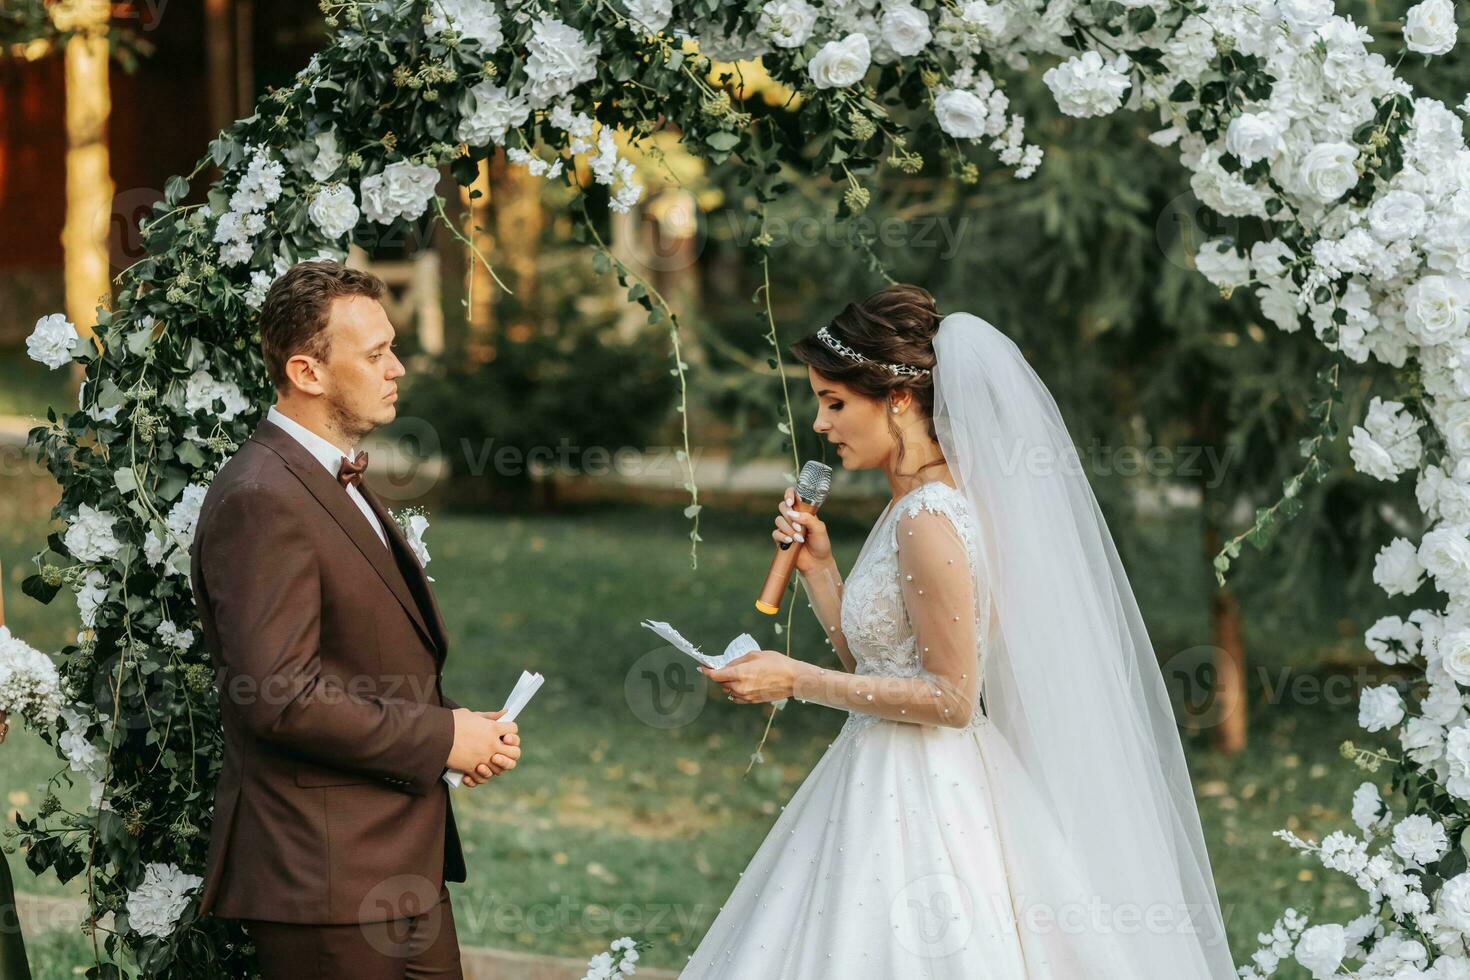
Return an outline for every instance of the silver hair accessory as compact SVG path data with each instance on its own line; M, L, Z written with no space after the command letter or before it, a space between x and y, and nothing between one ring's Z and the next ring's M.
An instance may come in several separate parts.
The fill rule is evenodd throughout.
M893 375L921 376L931 374L930 370L916 367L911 365L877 362L859 353L833 336L826 325L817 330L817 338L835 352L857 363L878 363Z

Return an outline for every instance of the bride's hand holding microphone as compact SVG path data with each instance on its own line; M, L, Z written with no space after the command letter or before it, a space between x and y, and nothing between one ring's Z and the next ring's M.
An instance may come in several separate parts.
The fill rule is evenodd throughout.
M762 703L781 700L792 696L798 679L804 671L813 670L813 665L792 658L778 651L760 650L743 656L721 669L699 668L709 679L721 684L729 700L739 703ZM796 489L789 487L779 505L772 538L780 548L796 547L795 568L804 576L809 575L834 561L826 525L815 513L796 509Z

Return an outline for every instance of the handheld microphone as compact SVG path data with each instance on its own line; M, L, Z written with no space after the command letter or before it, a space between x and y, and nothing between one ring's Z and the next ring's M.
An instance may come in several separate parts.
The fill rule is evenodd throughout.
M803 543L794 541L778 543L766 580L755 605L760 612L774 616L779 610L781 599L787 589L799 550ZM833 468L814 459L804 463L795 490L796 501L793 509L803 513L814 513L830 493Z

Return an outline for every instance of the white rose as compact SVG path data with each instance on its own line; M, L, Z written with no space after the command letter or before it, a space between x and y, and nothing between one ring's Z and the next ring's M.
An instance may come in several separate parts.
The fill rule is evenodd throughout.
M1121 54L1111 63L1106 63L1098 52L1090 50L1046 71L1042 79L1052 92L1061 110L1066 114L1081 117L1106 115L1121 107L1124 92L1129 88L1130 80L1127 73L1130 63L1127 54Z
M1437 657L1445 671L1456 683L1470 687L1470 630L1465 627L1456 627L1445 632L1436 643Z
M1294 951L1297 962L1310 971L1315 980L1327 980L1335 976L1347 950L1344 926L1338 924L1311 926L1301 934Z
M935 114L941 129L947 134L958 139L976 139L984 136L988 110L986 103L972 92L961 89L941 88L935 99Z
M388 165L382 172L363 178L360 189L362 212L369 220L383 224L390 224L399 217L416 218L423 213L434 193L439 177L436 167L400 160Z
M1457 37L1457 30L1455 10L1450 0L1423 0L1408 11L1405 19L1404 36L1406 45L1410 51L1428 55L1444 55L1454 47Z
M1326 24L1335 12L1334 0L1277 0L1277 12L1293 34L1307 34Z
M1377 553L1373 575L1374 582L1390 596L1412 594L1422 585L1424 572L1416 547L1409 540L1399 537L1384 547Z
M308 210L309 217L326 238L335 241L350 233L357 223L360 214L351 188L340 184L327 187L314 196Z
M880 29L887 46L900 56L915 56L928 45L932 38L928 14L908 4L890 6L881 18Z
M865 35L854 33L839 41L831 41L824 45L808 65L809 73L815 85L820 89L849 87L861 81L869 68L871 60L869 41Z
M1244 113L1231 120L1226 133L1226 149L1248 167L1260 160L1275 159L1282 147L1283 126L1276 117L1268 113Z
M657 34L666 27L672 15L672 0L625 0L629 16L644 32Z
M1357 147L1347 143L1330 142L1314 146L1302 160L1297 175L1299 186L1304 193L1321 203L1332 203L1355 186L1359 178L1355 164L1359 156Z
M63 314L57 313L40 317L26 343L28 356L54 370L73 360L73 351L80 337L75 327Z
M502 142L509 127L522 125L530 115L530 105L519 95L512 95L491 79L476 84L470 91L474 107L473 112L461 119L456 135L460 141L476 147Z
M817 10L803 0L773 0L763 6L757 29L759 33L769 37L774 45L781 48L796 48L802 46L810 37L817 19Z
M1386 243L1414 238L1422 231L1427 219L1424 199L1418 194L1401 189L1390 191L1374 201L1367 213L1369 228L1375 238Z
M1405 292L1405 327L1415 340L1424 345L1444 343L1464 337L1470 325L1470 284L1461 278L1441 275L1429 275L1421 278Z
M1398 690L1388 684L1363 689L1360 695L1359 716L1359 725L1369 732L1382 731L1396 726L1403 720L1405 712L1403 699Z
M1196 256L1196 269L1219 289L1234 289L1248 282L1251 277L1249 260L1237 251L1230 241L1223 239L1213 239L1202 244Z
M1415 814L1406 817L1394 827L1392 847L1394 852L1406 860L1423 866L1438 860L1448 849L1448 840L1443 824L1421 814Z
M326 182L334 176L342 163L343 159L334 128L316 133L312 138L317 152L307 169L310 176L318 182Z
M69 552L81 562L94 563L110 560L119 553L122 546L112 531L116 516L110 512L97 509L86 503L82 503L76 516L70 524L63 540Z
M1438 897L1438 914L1451 926L1464 932L1470 932L1470 873L1463 873L1451 879L1443 885Z
M1418 561L1434 579L1437 586L1443 591L1450 593L1461 591L1470 583L1470 541L1466 537L1466 529L1462 524L1436 528L1425 534L1418 549Z

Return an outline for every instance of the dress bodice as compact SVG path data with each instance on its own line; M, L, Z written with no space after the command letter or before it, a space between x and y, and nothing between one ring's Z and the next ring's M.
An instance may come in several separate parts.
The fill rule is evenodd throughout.
M938 480L919 485L892 504L874 527L844 585L841 609L841 629L860 675L914 677L923 673L922 652L916 649L915 633L904 603L898 556L900 516L926 510L945 516L959 534L969 558L969 572L974 588L977 644L975 668L981 678L986 637L991 617L989 590L983 587L980 574L979 528L967 499L960 491ZM850 722L861 725L878 719L856 712ZM970 728L987 720L977 706Z

